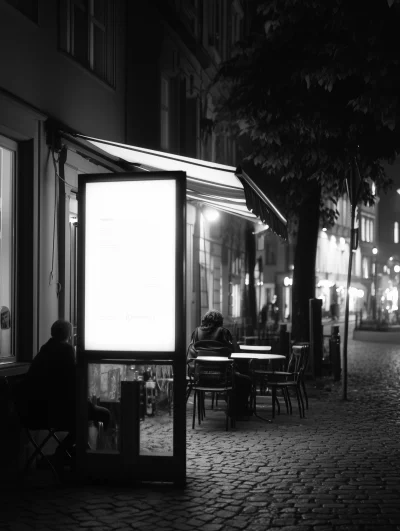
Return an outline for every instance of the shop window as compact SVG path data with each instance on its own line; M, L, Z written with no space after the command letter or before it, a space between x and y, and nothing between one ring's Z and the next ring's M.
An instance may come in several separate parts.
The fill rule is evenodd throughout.
M115 33L114 29L115 23L114 0L60 0L60 48L71 55L80 63L92 71L98 76L114 87L115 81L115 45L114 41Z
M1 323L0 328L0 361L13 360L14 353L13 338L14 282L14 272L15 268L14 257L14 231L15 227L14 218L15 213L14 200L14 191L15 157L16 149L8 149L14 147L7 139L0 138L0 319Z
M38 0L6 0L6 2L14 7L24 15L33 21L37 23L38 21Z

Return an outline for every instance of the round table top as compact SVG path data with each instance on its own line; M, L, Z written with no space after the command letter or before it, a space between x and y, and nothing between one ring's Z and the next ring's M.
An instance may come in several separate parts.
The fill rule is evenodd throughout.
M230 358L237 359L255 359L266 360L283 359L287 358L283 355L267 353L259 353L253 352L255 353L233 353Z
M210 361L227 362L231 361L230 359L226 357L214 356L196 356L198 357L193 359L196 359L204 361Z
M266 352L271 350L272 348L271 346L255 345L239 345L240 350L250 350L256 352Z

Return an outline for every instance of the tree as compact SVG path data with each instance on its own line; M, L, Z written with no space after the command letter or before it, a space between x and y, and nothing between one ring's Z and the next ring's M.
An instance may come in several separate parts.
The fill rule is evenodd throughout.
M315 266L318 232L321 223L333 225L338 214L336 208L337 200L346 190L346 182L354 171L359 171L364 183L360 199L367 204L375 202L369 184L372 180L380 190L387 190L391 182L384 172L383 161L393 161L400 148L399 105L400 83L400 48L397 42L400 19L399 5L389 0L352 1L342 0L272 0L262 2L258 1L251 34L238 44L235 55L221 66L217 80L230 94L221 104L220 119L229 121L237 126L240 133L252 141L248 159L263 168L266 181L279 179L282 204L293 228L291 237L296 238L293 284L292 332L295 340L308 340L308 300L315 297Z

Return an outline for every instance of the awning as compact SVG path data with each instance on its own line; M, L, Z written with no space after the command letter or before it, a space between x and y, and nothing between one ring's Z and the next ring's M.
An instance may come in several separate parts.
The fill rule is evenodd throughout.
M242 169L181 156L113 142L75 133L71 135L85 140L108 154L140 167L145 170L185 171L187 178L187 200L192 201L198 201L217 209L254 221L258 218L276 234L283 239L287 239L287 222L285 218L253 181Z

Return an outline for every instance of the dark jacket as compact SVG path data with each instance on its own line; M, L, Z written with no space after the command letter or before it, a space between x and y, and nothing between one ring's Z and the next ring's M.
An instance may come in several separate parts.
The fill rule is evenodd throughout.
M209 351L213 351L209 354L214 355L225 356L229 357L235 350L234 342L231 334L229 330L223 327L219 327L202 329L202 327L198 327L192 332L191 345L194 348L189 348L188 357L191 358L196 357L196 353L203 355L207 355Z
M25 380L23 392L30 416L35 413L36 417L60 421L66 420L72 422L75 417L76 391L76 377L75 354L73 347L67 343L57 341L52 338L43 345L30 366Z

